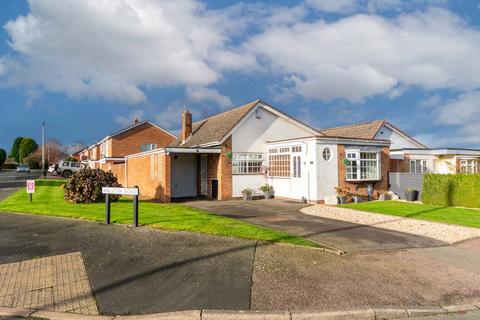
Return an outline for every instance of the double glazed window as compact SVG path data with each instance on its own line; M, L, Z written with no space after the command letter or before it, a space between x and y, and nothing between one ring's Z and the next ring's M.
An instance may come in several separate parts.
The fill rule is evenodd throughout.
M262 165L264 158L263 153L233 153L232 165L233 169L233 174L262 174Z
M472 174L474 174L479 173L478 166L478 161L474 159L470 159L472 160L461 160L460 163L460 167L461 173Z
M269 150L268 162L269 166L268 175L271 177L278 177L282 178L287 177L300 178L302 173L302 166L301 159L302 145L287 147L273 148Z
M379 160L380 156L378 152L347 152L346 160L346 179L349 180L361 181L364 180L366 181L371 180L379 180L380 178Z
M157 148L157 144L142 144L141 147L141 152L144 152L153 150Z
M427 173L428 170L427 165L427 160L410 160L410 173L414 173L421 174Z

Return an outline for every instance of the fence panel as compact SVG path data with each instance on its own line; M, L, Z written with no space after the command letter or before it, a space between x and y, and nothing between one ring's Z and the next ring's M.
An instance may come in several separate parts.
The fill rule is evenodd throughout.
M390 191L392 191L398 195L401 199L405 199L404 189L409 188L414 189L419 191L419 200L421 201L424 174L409 173L405 173L391 172L389 176Z

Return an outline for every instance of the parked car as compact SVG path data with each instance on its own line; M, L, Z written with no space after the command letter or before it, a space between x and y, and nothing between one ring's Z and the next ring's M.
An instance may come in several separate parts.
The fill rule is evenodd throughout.
M57 174L60 175L65 178L69 178L71 176L75 173L80 171L81 169L85 167L85 164L79 162L63 161L59 163L59 166L57 170Z
M16 172L19 173L30 173L30 168L29 166L24 164L21 164L17 166Z
M50 167L49 165L48 172L50 173L54 173L55 171L55 165L51 165Z

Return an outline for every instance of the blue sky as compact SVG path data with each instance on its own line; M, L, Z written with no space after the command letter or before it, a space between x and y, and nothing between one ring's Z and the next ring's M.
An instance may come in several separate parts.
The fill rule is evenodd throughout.
M386 118L432 147L480 147L480 0L449 1L445 0L326 0L237 2L232 0L217 1L91 0L1 0L0 5L0 128L0 147L9 150L15 136L31 136L39 141L41 120L47 122L47 137L69 144L79 140L88 144L132 122L135 117L151 120L172 132L178 129L181 111L186 104L197 119L259 98L318 128Z

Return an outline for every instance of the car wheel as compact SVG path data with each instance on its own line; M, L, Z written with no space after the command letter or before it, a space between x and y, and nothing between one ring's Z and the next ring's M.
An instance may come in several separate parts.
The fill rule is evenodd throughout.
M68 170L64 171L63 170L62 177L67 178L71 177L72 176L72 172Z

